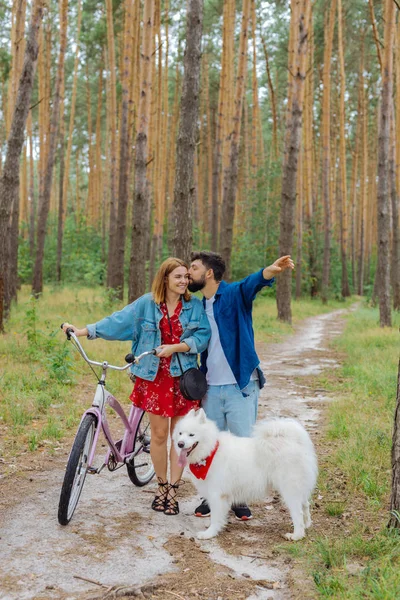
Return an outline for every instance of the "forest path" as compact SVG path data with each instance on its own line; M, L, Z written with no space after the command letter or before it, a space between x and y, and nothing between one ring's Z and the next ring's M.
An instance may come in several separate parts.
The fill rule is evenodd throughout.
M203 542L195 541L194 534L207 526L208 520L195 518L192 513L199 500L191 483L184 486L180 502L181 512L178 517L169 517L150 510L150 504L156 484L140 489L131 485L124 468L113 474L103 471L99 477L88 477L79 505L71 522L66 528L57 524L57 506L70 440L66 440L63 455L42 463L40 467L34 466L12 484L8 477L0 495L0 600L75 600L109 598L107 591L114 586L121 589L117 597L122 597L124 586L142 588L143 597L162 599L169 598L215 600L261 599L286 600L296 598L299 582L293 586L296 561L283 557L276 549L290 525L289 515L279 501L252 506L254 519L247 523L238 523L231 515L226 530L214 540ZM324 390L312 391L307 385L308 377L339 365L334 353L328 346L329 340L340 333L344 326L344 309L308 319L297 326L293 334L278 344L258 344L258 351L267 382L261 394L259 416L283 415L298 418L310 432L316 442L321 415L328 398ZM310 535L318 534L318 526L310 531ZM117 505L116 492L121 500Z

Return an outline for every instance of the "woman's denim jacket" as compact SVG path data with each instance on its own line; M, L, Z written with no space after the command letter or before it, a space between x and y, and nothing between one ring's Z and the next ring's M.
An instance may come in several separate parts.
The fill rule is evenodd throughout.
M132 354L137 355L162 345L159 325L163 315L159 305L154 302L152 294L148 293L120 310L94 324L87 325L89 339L101 338L107 340L132 341ZM188 345L190 349L188 353L180 352L179 355L183 371L193 367L197 367L197 355L205 350L211 335L211 329L201 301L193 296L188 302L182 298L182 308L179 318L183 331L180 340ZM154 381L158 370L160 359L154 355L150 355L143 358L138 365L132 365L131 370L133 374L147 380ZM172 376L176 377L182 374L177 358L176 353L172 355L170 370Z

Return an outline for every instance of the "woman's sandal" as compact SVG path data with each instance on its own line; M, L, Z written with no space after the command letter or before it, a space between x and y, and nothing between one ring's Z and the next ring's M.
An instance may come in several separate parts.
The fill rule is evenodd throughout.
M164 514L169 515L175 515L179 514L179 504L176 499L176 495L177 491L181 485L185 483L183 480L179 480L174 484L170 484L168 488L167 494L165 499L165 503Z
M160 478L158 478L158 491L153 500L151 506L152 509L157 512L164 512L166 504L167 496L169 492L169 484L166 480L165 482Z

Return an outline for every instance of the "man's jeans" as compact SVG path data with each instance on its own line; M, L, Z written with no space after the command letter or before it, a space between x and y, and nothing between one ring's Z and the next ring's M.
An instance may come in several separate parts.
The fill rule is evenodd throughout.
M221 431L229 431L233 434L239 437L247 437L251 436L253 425L255 424L257 416L258 401L260 390L258 380L251 380L244 390L240 391L238 384L232 384L217 386L214 385L208 386L207 394L202 402L202 408L205 410L207 417L214 421Z

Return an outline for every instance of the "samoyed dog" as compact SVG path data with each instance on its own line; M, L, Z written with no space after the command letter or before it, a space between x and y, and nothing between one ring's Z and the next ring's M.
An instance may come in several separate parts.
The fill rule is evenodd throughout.
M298 540L304 537L305 531L311 524L309 502L316 483L318 469L316 456L313 444L306 430L295 420L288 418L275 418L260 422L254 428L253 436L249 438L240 438L228 432L220 432L214 422L208 419L203 409L192 410L176 424L173 439L181 466L188 465L194 477L194 482L200 495L208 501L211 512L210 526L204 531L198 533L198 539L208 539L218 535L226 524L229 510L232 504L249 503L262 500L272 488L278 492L289 510L294 529L293 533L286 533L285 537L290 540Z

